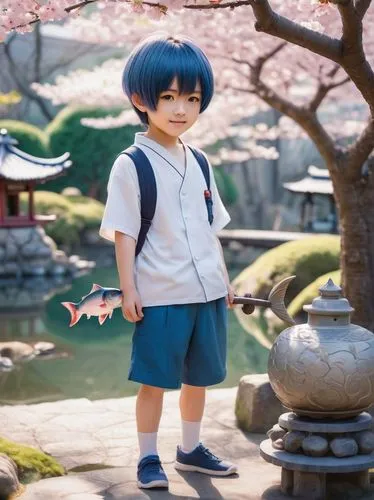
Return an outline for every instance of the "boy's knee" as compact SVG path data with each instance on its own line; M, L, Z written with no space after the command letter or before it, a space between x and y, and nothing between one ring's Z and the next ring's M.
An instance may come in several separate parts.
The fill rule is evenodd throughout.
M142 384L140 389L139 392L140 392L144 395L149 397L153 397L157 398L158 397L162 397L163 393L164 393L165 389L159 387L146 385L147 384Z

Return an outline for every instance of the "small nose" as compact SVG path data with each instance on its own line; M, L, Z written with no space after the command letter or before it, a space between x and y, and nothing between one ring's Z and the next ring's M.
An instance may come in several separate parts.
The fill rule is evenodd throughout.
M176 105L174 109L174 113L177 115L184 115L185 113L185 106L183 102L181 100L180 102L176 102Z

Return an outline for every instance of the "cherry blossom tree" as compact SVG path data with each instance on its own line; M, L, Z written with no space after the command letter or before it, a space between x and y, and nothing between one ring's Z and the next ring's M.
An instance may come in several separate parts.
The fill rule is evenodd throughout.
M183 33L191 33L214 61L217 76L217 88L223 95L227 92L238 99L246 97L249 104L255 98L278 111L297 124L315 144L330 173L340 217L342 278L344 290L355 309L354 321L374 330L374 178L372 171L374 164L373 150L374 146L374 38L373 34L374 10L371 0L281 0L213 0L209 1L171 0L155 2L137 0L131 1L116 1L99 2L99 9L85 19L72 20L85 38L91 33L96 42L100 39L106 43L121 43L132 41L135 33L142 35L151 29L143 18L162 18L166 27L172 25ZM46 2L8 0L0 18L3 34L10 29L29 30L33 23L75 15L87 5L96 1L50 0ZM336 117L337 103L342 113Z

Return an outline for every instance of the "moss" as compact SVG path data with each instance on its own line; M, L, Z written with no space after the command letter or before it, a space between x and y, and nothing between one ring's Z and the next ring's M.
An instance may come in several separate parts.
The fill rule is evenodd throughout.
M57 215L57 220L46 225L45 228L46 233L58 244L74 244L80 242L81 233L87 229L99 228L104 210L104 205L96 200L83 196L76 196L68 197L57 193L46 191L38 191L34 193L35 207L35 212L42 215L53 214ZM21 210L26 212L27 208L28 196L25 192L21 194Z
M302 316L303 317L307 314L303 312L303 306L312 302L313 299L319 295L319 288L327 282L330 277L333 280L335 284L340 285L341 281L341 270L336 270L323 275L319 277L311 283L296 296L289 305L288 311L291 316L295 318Z
M34 448L13 442L3 438L0 438L0 453L4 453L12 459L17 464L19 479L24 482L32 475L33 479L37 479L60 476L64 475L65 472L63 467L52 457Z
M291 284L287 293L287 301L291 300L310 283L319 276L339 267L340 240L339 236L330 235L308 237L304 239L285 243L264 253L251 265L245 269L234 279L234 287L241 292L249 292L258 297L266 298L274 285L287 276L296 275L296 279Z
M13 120L0 120L0 129L5 128L11 136L18 141L17 147L23 151L32 155L40 157L48 157L52 156L48 145L48 136L40 129L30 124L21 121Z
M273 286L287 276L296 275L295 279L289 286L285 299L286 305L290 303L300 292L318 277L328 272L334 271L339 267L340 237L333 235L307 237L301 240L288 242L264 253L251 265L239 274L232 282L238 296L249 292L254 296L260 298L267 298ZM234 309L240 323L247 332L255 336L267 349L279 333L285 327L284 323L280 320L268 309L257 307L254 313L249 316L242 313L241 308Z

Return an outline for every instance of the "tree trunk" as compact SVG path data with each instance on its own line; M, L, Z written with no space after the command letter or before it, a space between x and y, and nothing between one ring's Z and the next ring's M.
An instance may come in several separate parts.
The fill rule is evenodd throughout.
M351 305L355 310L352 317L352 322L365 327L374 332L374 180L372 175L353 181L348 180L345 171L337 174L339 178L334 184L335 197L339 211L341 240L341 257L342 283L344 294L349 300Z

